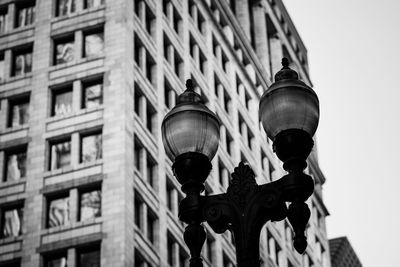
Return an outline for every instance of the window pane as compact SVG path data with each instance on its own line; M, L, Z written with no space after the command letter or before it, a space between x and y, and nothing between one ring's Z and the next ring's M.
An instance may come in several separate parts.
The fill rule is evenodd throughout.
M69 197L64 197L66 198L62 198L51 200L49 204L48 217L48 227L53 227L58 226L65 225L69 223Z
M80 205L80 220L82 221L93 218L100 217L101 215L101 193L100 189L95 191L87 192L81 194Z
M33 6L29 7L19 8L18 11L18 16L17 27L21 27L33 24L34 23L35 15L35 7Z
M14 75L16 76L25 74L31 72L32 68L32 53L30 52L22 54L16 54L14 57Z
M97 7L103 4L104 4L104 0L86 0L85 2L85 6L86 8L90 8Z
M51 145L51 164L50 169L53 170L61 168L70 165L70 156L71 150L70 145L70 141L65 141L67 142L63 142Z
M0 33L4 33L6 30L8 17L7 10L0 10Z
M46 267L67 267L67 258L65 254L64 256L62 256L54 258L47 260Z
M4 59L2 55L0 55L0 82L4 81L4 80L5 76L4 78L5 66ZM1 15L0 17L0 26L1 28ZM0 28L0 33L1 33L1 29Z
M89 108L96 107L102 104L102 91L103 87L101 83L97 84L96 84L88 86L84 89L84 103L83 108Z
M21 152L19 153L14 153L7 156L6 180L7 181L19 180L21 178L26 176L26 152Z
M58 0L57 5L57 11L58 16L64 16L72 13L75 12L75 0Z
M96 249L97 250L89 251L85 250L85 252L83 252L83 251L79 253L79 258L78 267L100 267L100 250Z
M98 159L101 159L102 155L102 138L101 134L95 134L97 135L92 135L83 137L82 140L82 153L81 158L82 162L92 162Z
M10 126L13 127L21 125L28 123L29 117L29 103L28 101L24 101L19 103L11 104L11 116L10 120L11 120Z
M70 62L74 60L74 41L72 40L70 41L65 42L57 44L56 43L55 59L55 63L56 65L65 63Z
M90 34L85 36L85 53L84 53L86 57L91 57L98 56L103 54L103 42L104 36L103 38L103 33L93 33L95 34Z
M16 209L12 209L4 211L3 215L2 234L3 237L19 236L21 234L23 218L23 209L21 208L14 208Z
M54 92L53 114L54 115L60 115L67 114L72 112L72 91L70 90L71 91L58 92Z

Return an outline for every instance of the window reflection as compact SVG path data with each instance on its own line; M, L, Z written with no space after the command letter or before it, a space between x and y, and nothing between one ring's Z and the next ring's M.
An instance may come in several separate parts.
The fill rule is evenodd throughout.
M19 236L22 232L23 213L23 209L21 208L14 208L12 209L6 210L3 212L2 225L2 232L1 230L2 237L10 237L15 236L13 237Z
M96 190L94 191L86 192L81 194L80 201L80 221L84 221L84 220L96 218L101 216L101 192L100 190Z
M82 152L81 157L81 161L84 163L88 162L92 162L98 159L102 159L102 138L101 133L97 134L82 137L81 142L81 150Z
M70 141L65 141L63 142L55 143L51 145L51 159L50 170L53 170L61 168L70 165L71 151L71 145Z
M69 223L69 197L63 197L65 198L61 198L50 200L48 211L48 222L47 220L48 227L53 227L58 226L65 225Z
M91 108L96 107L102 104L102 95L103 87L101 82L97 82L99 83L88 84L84 89L84 97L83 108Z
M91 33L93 34L89 34L85 35L85 49L84 53L85 57L94 57L99 56L103 54L103 46L104 38L103 33Z
M20 152L18 153L14 153L7 155L7 161L6 159L7 164L6 171L6 181L15 181L21 179L21 178L26 176L26 152Z
M75 12L76 8L75 4L75 0L58 0L57 3L57 16L65 16Z
M60 115L67 114L72 112L72 90L67 90L69 91L61 91L59 92L55 91L54 93L54 97L52 111L52 115Z

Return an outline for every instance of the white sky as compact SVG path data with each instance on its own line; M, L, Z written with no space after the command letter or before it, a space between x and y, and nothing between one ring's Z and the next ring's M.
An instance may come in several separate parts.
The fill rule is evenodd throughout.
M346 235L365 267L400 267L398 251L400 239L400 172L396 170L400 162L399 158L400 150L400 68L400 0L337 0L333 1L309 0L283 0L299 33L308 49L310 76L320 100L321 115L319 128L317 134L320 164L327 179L324 189L324 199L331 214L327 219L328 236L331 238Z

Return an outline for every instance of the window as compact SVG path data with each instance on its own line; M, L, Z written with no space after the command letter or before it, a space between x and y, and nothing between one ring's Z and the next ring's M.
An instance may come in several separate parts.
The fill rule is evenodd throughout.
M90 8L95 8L100 6L104 4L104 0L85 0L84 3L84 7L85 9Z
M82 108L92 108L97 107L103 104L103 83L102 79L98 80L92 81L85 83L83 83L83 99Z
M67 267L67 251L59 253L56 254L47 256L44 261L45 263L45 267Z
M15 181L20 179L26 177L26 148L22 148L24 149L20 149L10 152L6 152L5 157L6 158L5 179L4 181Z
M152 265L150 265L146 259L138 250L139 249L135 249L134 256L134 266L137 267L141 267L145 266L152 267Z
M84 52L83 56L89 58L97 57L103 55L104 41L104 34L103 32L95 31L97 32L92 32L84 34Z
M65 88L54 90L53 91L52 109L51 114L53 116L63 115L68 114L72 112L72 86L70 86Z
M75 12L76 10L75 0L56 0L56 15L57 17L66 16L71 14Z
M156 82L156 62L154 59L146 49L145 46L141 40L135 35L134 44L134 59L136 63L139 67L150 83L153 84Z
M23 207L20 205L17 206L9 207L1 209L1 237L3 238L10 237L14 237L18 236L22 234L23 214Z
M166 197L166 201L167 207L171 212L173 208L174 195L174 191L175 189L171 182L170 182L168 177L165 179L167 180L166 187L166 193L167 191Z
M64 196L66 197L60 197L51 199L48 201L47 222L47 226L48 228L65 225L69 223L70 221L70 217L69 212L70 214L69 205L69 196Z
M157 217L153 212L148 209L147 216L147 237L149 241L153 244L155 243L155 232Z
M4 54L0 52L0 83L5 80L5 67Z
M27 4L19 6L17 6L17 16L16 27L22 27L30 25L34 23L35 19L35 1L32 1L32 3Z
M62 168L70 165L71 161L71 143L70 139L68 140L58 141L50 144L50 152L51 150L50 159L50 170L54 170Z
M55 49L54 54L54 65L64 64L65 63L72 62L74 59L74 38L75 37L71 36L66 38L55 40L55 44L54 45ZM59 0L62 1L64 0Z
M12 259L14 260L4 262L0 262L0 266L5 267L19 267L21 266L20 259Z
M11 100L10 103L9 112L9 116L8 127L13 127L23 125L28 123L29 117L29 97L24 97L15 100Z
M5 7L0 7L0 34L5 33L7 29L8 13L7 6L3 6Z
M31 72L32 70L32 50L33 49L29 48L28 49L24 49L15 51L13 51L13 62L12 75L14 76L18 76L26 74Z
M79 199L80 208L79 213L80 221L84 221L90 219L96 218L101 216L101 190L93 190L91 191L87 191L80 193L80 201Z
M177 98L177 94L175 91L166 79L164 81L164 102L167 108L171 109L175 105Z
M77 252L77 267L100 267L100 247L98 246L93 246L95 247L91 247L87 248L87 247L79 249Z
M135 192L134 203L134 221L136 225L139 229L143 226L141 226L142 214L142 208L143 202L139 196L139 194L136 190Z
M157 166L156 161L149 155L151 154L147 154L147 162L146 166L147 170L147 182L153 187L154 187L156 178L157 176Z
M93 162L97 160L102 158L102 135L101 133L97 133L95 134L87 135L81 137L81 162L84 163Z
M142 154L144 151L144 150L143 146L137 138L135 138L134 146L134 150L135 164L134 164L137 170L141 173L142 173Z

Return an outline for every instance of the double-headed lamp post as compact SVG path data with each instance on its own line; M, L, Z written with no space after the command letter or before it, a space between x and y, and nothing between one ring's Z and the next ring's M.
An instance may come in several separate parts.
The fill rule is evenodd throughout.
M308 245L304 230L310 217L310 211L305 201L313 194L314 184L312 177L303 173L307 165L306 160L313 147L313 136L317 128L319 119L319 102L316 94L311 88L298 79L298 74L288 67L288 61L285 57L282 61L283 68L275 75L275 81L263 95L260 100L259 115L266 133L273 141L273 149L283 164L283 168L288 172L280 180L257 186L254 173L250 167L241 162L231 175L231 181L226 193L208 196L199 195L204 189L204 184L212 168L211 162L218 149L220 124L215 114L206 107L200 95L195 92L191 79L186 82L187 89L178 97L177 105L165 116L162 125L162 138L166 153L173 161L172 169L186 196L179 205L179 219L188 224L184 233L184 239L191 253L190 267L202 267L201 250L206 237L206 232L201 224L206 221L216 233L222 233L228 230L232 230L235 240L238 267L260 267L259 242L261 228L268 221L279 221L287 217L294 231L293 245L299 253L303 253ZM285 202L290 202L288 208Z

